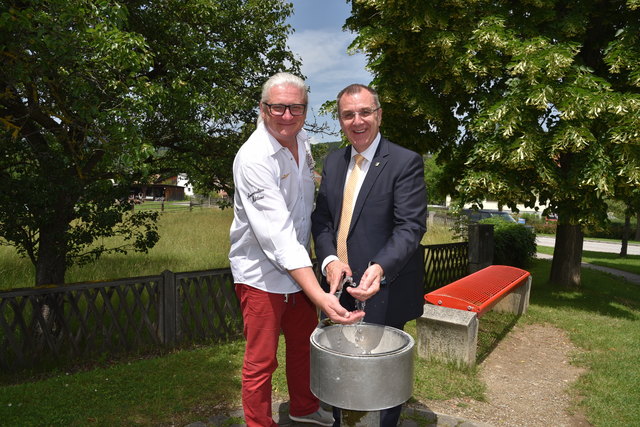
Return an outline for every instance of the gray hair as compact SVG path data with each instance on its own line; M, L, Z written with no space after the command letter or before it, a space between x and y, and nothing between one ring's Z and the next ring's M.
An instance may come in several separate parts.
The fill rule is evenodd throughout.
M377 108L381 107L378 94L376 90L368 86L361 84L356 83L348 86L341 90L338 94L336 99L337 101L337 107L338 111L341 97L346 94L353 95L358 93L364 90L368 92L373 96L375 107Z
M269 94L271 89L276 86L283 85L290 85L299 88L303 92L304 96L304 103L308 103L308 88L304 81L299 77L289 73L281 72L274 75L267 80L264 84L262 88L261 98L261 102L267 102L269 99Z

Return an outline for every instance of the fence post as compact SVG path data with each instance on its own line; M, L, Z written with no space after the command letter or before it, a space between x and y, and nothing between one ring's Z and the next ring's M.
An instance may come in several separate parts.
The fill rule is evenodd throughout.
M492 264L493 262L494 243L493 234L493 230L494 226L491 224L469 224L468 231L468 243L469 241L468 255L469 259L468 272L470 274L480 270Z
M433 226L435 218L436 212L432 211L430 211L428 212L428 216L427 225L429 226Z
M161 297L159 315L160 327L159 329L160 339L163 345L172 347L176 344L177 332L177 294L175 274L169 270L165 270L162 274L162 282L160 287L161 291Z

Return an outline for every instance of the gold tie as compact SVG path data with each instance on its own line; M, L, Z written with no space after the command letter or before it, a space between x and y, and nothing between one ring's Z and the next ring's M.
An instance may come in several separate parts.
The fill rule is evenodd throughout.
M361 172L361 165L364 158L361 154L357 154L354 156L355 160L355 165L349 176L345 187L341 214L337 240L337 255L340 260L348 264L348 259L346 241L353 213L355 189Z

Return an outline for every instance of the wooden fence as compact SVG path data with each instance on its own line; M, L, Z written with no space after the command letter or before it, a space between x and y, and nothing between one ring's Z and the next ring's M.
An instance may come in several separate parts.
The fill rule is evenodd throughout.
M143 352L159 348L191 343L222 342L240 338L242 333L242 318L233 287L233 279L229 268L195 272L175 273L167 271L157 276L144 276L105 282L70 284L61 286L23 289L0 292L0 370L8 371L50 364L54 366L72 361L104 355L108 356L129 352ZM466 274L467 242L444 245L430 245L425 247L425 290L441 286Z
M190 199L182 201L167 201L163 200L138 202L131 203L132 210L147 210L165 212L177 212L192 211L197 208L199 209L206 208L217 208L224 205L229 205L231 202L228 197L194 197Z
M229 269L176 273L167 271L157 276L144 276L113 281L16 290L0 293L0 370L30 367L49 362L77 359L99 355L148 350L162 346L172 346L179 343L214 341L218 342L239 338L242 331L242 322Z

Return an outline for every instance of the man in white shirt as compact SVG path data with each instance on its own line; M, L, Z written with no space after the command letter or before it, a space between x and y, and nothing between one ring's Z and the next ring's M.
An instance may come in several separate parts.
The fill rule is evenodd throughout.
M350 312L340 305L336 297L322 290L313 271L309 254L310 248L311 215L314 193L313 164L308 137L302 128L306 117L307 88L302 79L287 73L277 73L264 84L260 104L260 119L257 128L237 153L233 167L235 189L234 204L234 218L230 232L231 247L229 257L234 280L243 315L246 348L242 372L242 398L247 426L278 426L272 418L271 401L271 379L277 365L277 349L280 330L285 334L287 379L290 398L290 418L295 421L331 426L334 418L321 408L318 399L310 392L310 336L318 323L316 306L336 323L354 323L364 316L363 312Z

